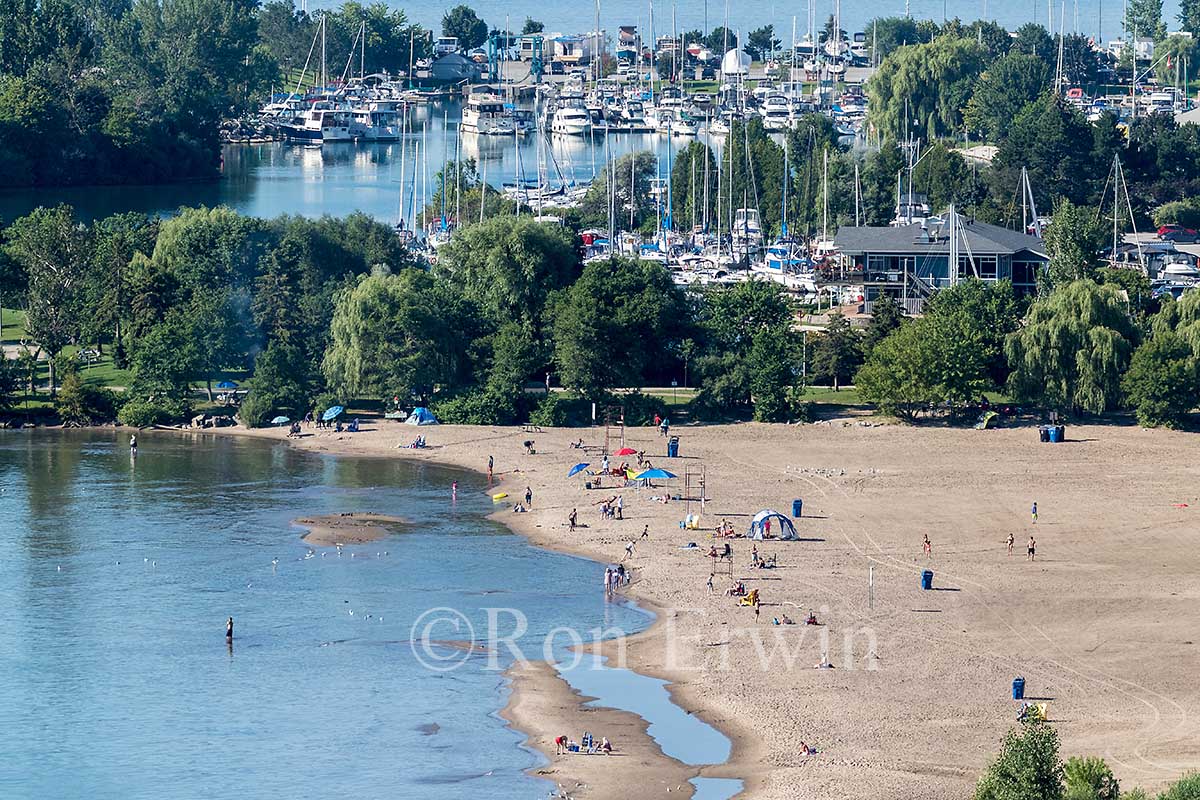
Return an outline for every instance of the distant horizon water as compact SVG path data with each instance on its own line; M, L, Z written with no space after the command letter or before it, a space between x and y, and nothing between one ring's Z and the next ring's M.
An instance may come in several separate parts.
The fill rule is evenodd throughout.
M851 32L862 31L872 18L909 14L916 19L944 20L958 18L966 22L990 18L1011 31L1028 22L1036 22L1057 32L1061 26L1069 33L1080 33L1106 42L1121 38L1121 21L1125 0L934 0L889 0L885 3L853 2L846 0L841 3L842 28ZM769 0L765 3L721 2L717 0L685 0L673 3L660 1L653 3L655 36L696 29L709 30L724 24L744 35L766 24L773 24L776 38L789 42L794 18L798 40L807 30L809 0ZM549 33L580 33L594 29L596 6L588 1L547 6L533 0L468 0L468 4L493 28L520 31L526 17L542 22ZM599 0L600 24L612 40L618 25L637 25L644 36L649 35L651 3L638 0ZM442 15L457 2L440 6L387 1L389 7L403 9L410 19L440 34ZM1163 19L1169 31L1179 30L1179 0L1164 0ZM835 0L815 0L812 5L819 29L835 11ZM309 11L340 6L342 0L307 0ZM295 0L298 8L303 0Z

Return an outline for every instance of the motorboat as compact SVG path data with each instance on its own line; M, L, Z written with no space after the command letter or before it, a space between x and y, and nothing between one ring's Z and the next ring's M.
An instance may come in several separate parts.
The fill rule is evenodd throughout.
M499 96L492 94L471 94L462 112L461 130L465 133L484 135L511 135L514 131L514 121L511 112L507 109Z
M320 144L352 141L354 137L350 111L330 101L321 100L313 103L311 107L300 116L287 123L280 125L280 129L287 139L310 144Z

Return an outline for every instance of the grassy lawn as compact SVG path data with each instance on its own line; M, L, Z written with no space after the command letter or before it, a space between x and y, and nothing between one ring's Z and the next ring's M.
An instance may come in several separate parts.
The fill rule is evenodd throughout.
M3 308L3 327L0 331L0 342L7 344L18 344L26 337L25 324L25 314L23 310Z
M808 387L800 399L803 402L811 402L817 404L839 405L846 406L856 406L864 404L856 388L852 387L845 387L836 391L831 387Z

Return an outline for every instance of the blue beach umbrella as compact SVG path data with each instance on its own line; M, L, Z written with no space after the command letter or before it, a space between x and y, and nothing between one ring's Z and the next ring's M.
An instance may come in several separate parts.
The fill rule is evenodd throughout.
M659 468L653 468L644 471L634 476L636 480L661 479L672 479L678 476L666 470Z
M237 384L230 381L226 380L220 382L216 384L216 388L221 389L232 389L237 388Z
M344 406L337 405L329 408L322 414L322 421L331 421L341 414L344 410Z
M583 462L577 464L571 468L568 474L568 477L572 477L580 472L584 470L589 466L589 462Z
M277 416L271 420L271 424L277 425L281 425L290 422L290 418L281 415Z

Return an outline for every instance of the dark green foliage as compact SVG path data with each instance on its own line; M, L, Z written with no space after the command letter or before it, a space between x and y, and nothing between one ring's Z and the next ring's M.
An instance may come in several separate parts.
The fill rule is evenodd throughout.
M447 10L442 19L442 35L457 37L459 46L464 51L479 47L487 40L488 28L486 23L476 15L475 11L466 5L459 5Z
M437 400L430 409L442 424L486 425L509 425L517 421L517 412L512 396L500 395L485 390L469 392L450 399Z
M870 80L868 90L871 96L869 118L885 137L894 141L904 141L910 133L927 140L955 134L962 126L962 112L987 61L987 51L974 40L943 35L929 43L898 49L885 59Z
M827 383L838 389L841 384L850 380L862 362L862 348L859 334L852 329L848 320L839 313L832 313L823 333L808 343L811 350L811 369L816 383Z
M1158 796L1158 800L1200 800L1200 772L1192 772L1185 775L1171 785Z
M110 390L85 383L77 370L70 370L64 374L54 407L64 425L90 425L111 422L116 419L119 404L118 397ZM0 398L4 394L0 385Z
M1077 204L1084 204L1092 194L1094 184L1105 167L1097 165L1090 149L1080 144L1092 141L1093 129L1079 111L1051 93L1047 93L1025 106L1015 117L993 163L992 191L1000 203L1008 204L1019 184L1021 167L1027 167L1039 208L1052 208L1051 199L1066 198Z
M267 424L275 416L282 415L294 420L302 419L310 407L320 377L299 346L276 339L255 359L253 376L246 386L250 390L238 412L238 416L249 428Z
M875 301L872 311L872 317L864 333L862 340L862 348L864 357L868 357L877 345L905 322L906 316L904 309L896 299L890 296L884 296Z
M1051 68L1038 57L1020 52L1013 52L995 61L984 71L975 87L965 111L965 121L969 129L989 141L998 142L1005 137L1017 114L1029 103L1037 99L1048 87L1051 74Z
M1117 800L1121 795L1118 783L1111 770L1103 759L1094 757L1083 758L1071 757L1064 764L1065 789L1064 800Z
M662 398L638 392L631 392L612 398L612 404L620 405L624 414L624 421L626 426L646 426L653 425L654 416L668 417L666 402Z
M133 398L122 404L117 416L121 424L134 427L148 427L159 424L168 424L184 420L189 414L189 406L180 400L166 398L150 399Z
M974 796L975 800L1063 800L1063 766L1059 758L1059 744L1057 732L1046 723L1025 723L1021 729L1008 731L1002 743L1001 752L978 782Z

